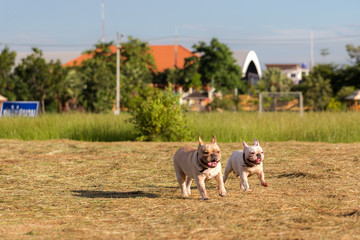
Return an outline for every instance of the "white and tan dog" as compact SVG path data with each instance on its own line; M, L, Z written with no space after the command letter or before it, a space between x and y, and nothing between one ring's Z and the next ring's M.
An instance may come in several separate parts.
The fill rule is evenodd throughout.
M218 184L218 194L223 197L227 194L225 189L222 176L221 163L220 164L221 154L220 149L216 142L215 136L213 136L211 144L205 144L199 136L199 143L198 148L191 147L187 147L181 148L176 152L173 159L176 176L178 181L181 188L181 196L185 198L191 196L191 183L194 178L203 200L208 200L209 198L205 186L205 181L214 177Z
M228 176L231 172L235 173L238 178L239 176L241 180L240 185L240 189L246 191L251 191L249 188L248 179L251 175L256 174L260 181L262 186L268 187L269 185L265 180L263 169L264 152L259 143L255 137L254 142L254 146L249 146L243 141L244 151L239 150L234 152L229 158L225 169L224 176L224 184Z

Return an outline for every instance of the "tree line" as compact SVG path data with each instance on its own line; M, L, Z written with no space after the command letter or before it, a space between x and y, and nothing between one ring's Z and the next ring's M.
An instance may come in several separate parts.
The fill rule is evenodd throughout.
M200 57L194 56L186 59L183 68L176 68L168 69L161 73L157 71L154 59L147 43L135 38L129 37L127 41L121 44L121 109L126 110L134 110L146 99L154 95L157 90L149 85L153 83L159 86L178 85L186 89L191 87L200 89L204 86L212 86L226 94L232 93L236 87L240 93L247 93L251 88L253 92L266 91L283 91L298 90L304 93L306 103L315 110L323 110L327 108L342 108L344 96L350 94L355 89L360 87L360 46L347 45L347 50L353 62L345 66L340 66L333 64L326 64L316 65L310 75L305 77L302 84L294 86L291 81L277 69L270 69L266 70L256 89L245 81L241 80L242 76L241 67L237 65L230 49L227 45L220 42L215 38L208 44L201 42L193 45L194 52ZM40 49L33 48L32 53L15 66L16 52L11 51L6 45L0 54L0 94L6 96L9 100L28 101L39 100L41 112L85 111L90 112L108 112L112 110L115 104L116 53L111 52L110 48L114 42L96 44L93 48L85 52L93 56L80 64L70 67L64 67L59 60L46 62Z
M308 77L304 75L304 79L300 85L293 86L292 90L302 91L304 95L305 104L315 110L330 110L332 111L347 110L347 104L344 97L351 95L355 90L360 89L360 46L355 47L354 45L349 44L345 46L349 56L349 64L341 66L333 63L315 65Z

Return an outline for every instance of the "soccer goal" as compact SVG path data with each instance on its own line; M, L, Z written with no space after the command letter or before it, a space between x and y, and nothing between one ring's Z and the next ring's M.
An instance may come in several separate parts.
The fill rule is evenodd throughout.
M303 97L302 92L261 92L259 95L259 113L261 114L262 112L269 111L275 112L280 111L299 111L301 117L303 114Z

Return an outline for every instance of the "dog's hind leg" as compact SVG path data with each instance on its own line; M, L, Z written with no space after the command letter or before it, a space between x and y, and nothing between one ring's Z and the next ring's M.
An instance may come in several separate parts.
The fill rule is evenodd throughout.
M188 196L186 188L186 176L182 169L176 164L174 164L176 176L177 179L181 189L181 196L185 198L185 197L189 197Z
M228 177L228 176L233 170L230 160L229 159L225 168L223 179L224 185L226 181Z
M223 179L221 171L216 177L215 175L215 180L217 181L218 185L218 194L223 197L227 196L226 195L226 188L225 190Z
M179 183L181 190L181 196L184 198L189 197L186 187L186 176L183 172L182 174L177 174L177 179Z

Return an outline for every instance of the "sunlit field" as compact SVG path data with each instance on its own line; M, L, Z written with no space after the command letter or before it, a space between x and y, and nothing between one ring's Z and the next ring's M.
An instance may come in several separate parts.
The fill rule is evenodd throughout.
M218 239L360 239L360 143L318 143L287 141L289 142L261 142L265 152L264 169L266 179L271 185L267 188L262 187L255 175L248 179L252 192L240 192L239 181L234 174L230 175L225 186L229 195L223 198L217 195L217 185L213 179L206 182L210 200L202 201L194 182L191 197L187 199L182 199L180 189L176 180L171 157L180 146L196 146L197 142L180 143L148 142L90 142L66 140L26 141L1 139L0 147L0 239L7 239ZM232 151L240 149L241 143L228 143L218 142L222 152L222 162L223 170ZM211 139L206 137L202 139L207 142Z
M286 141L290 140L303 141L340 142L360 142L360 113L352 112L341 112L337 113L331 112L306 112L302 118L298 113L264 113L260 115L256 112L226 112L224 113L188 113L190 124L194 130L194 139L199 135L205 138L210 138L214 133L219 142L238 142L244 140L250 141L255 137L263 141ZM29 118L0 118L0 138L7 139L36 140L59 139L65 139L91 141L134 141L136 138L134 131L134 127L129 121L130 115L126 113L121 113L119 117L111 114L47 114L33 119Z
M344 113L305 113L303 117L296 113L266 113L262 114L245 112L228 113L188 113L190 124L194 132L194 142L135 142L134 126L129 122L130 114L123 113L119 116L108 114L50 114L32 118L0 118L0 238L7 239L155 239L338 239L357 239L360 235L360 126L360 114L352 112ZM214 133L222 152L222 165L224 170L227 160L233 151L241 149L243 139L250 144L254 137L258 138L265 152L264 171L270 186L266 188L262 187L255 176L248 178L252 192L240 192L239 181L232 173L225 186L229 194L224 198L217 195L217 185L213 179L206 183L210 200L202 201L194 183L191 198L183 199L174 172L172 158L178 148L184 146L197 146L196 138L198 134L208 143Z

